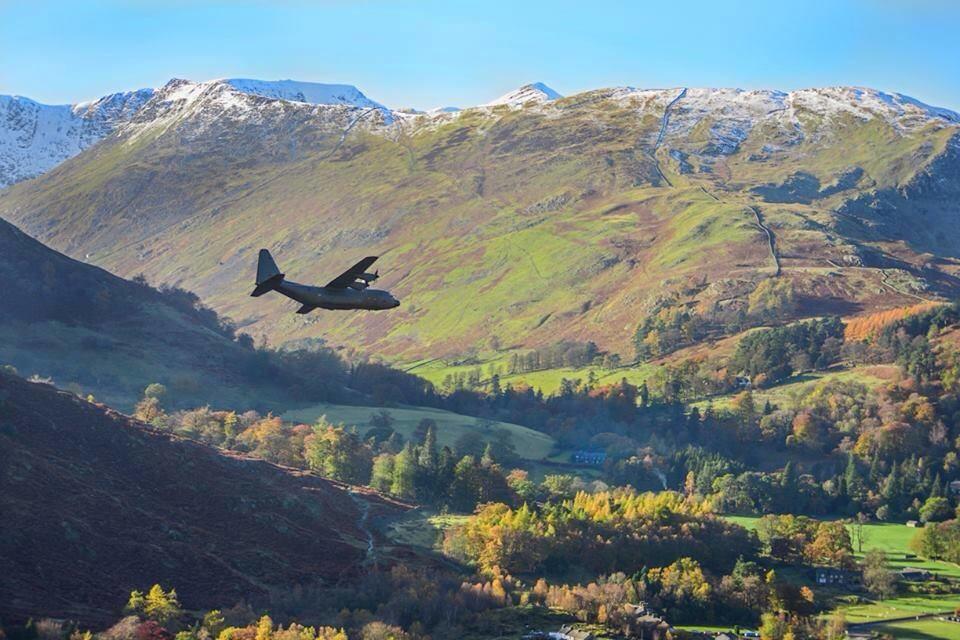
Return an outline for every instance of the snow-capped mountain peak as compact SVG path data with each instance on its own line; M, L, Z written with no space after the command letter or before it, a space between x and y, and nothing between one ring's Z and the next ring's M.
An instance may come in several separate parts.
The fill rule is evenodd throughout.
M411 109L392 111L369 98L353 85L302 82L290 80L268 81L236 78L197 82L175 78L160 88L118 93L74 105L44 105L24 97L0 95L0 188L40 175L117 131L133 139L143 133L181 125L190 135L239 126L251 131L260 126L274 126L282 117L324 126L334 130L361 127L387 131L396 121L417 126L438 126L458 116L456 107L448 107L421 112ZM637 108L662 119L662 125L656 132L658 143L668 144L709 121L709 153L733 154L760 122L782 129L784 138L794 142L816 134L807 115L822 123L822 132L851 120L883 120L899 132L911 132L927 126L955 126L960 123L960 114L926 104L904 95L866 88L842 86L785 91L700 88L642 89L619 87L591 91L591 102L628 101ZM563 96L539 81L520 87L483 106L492 119L498 115L491 107L505 105L515 110L527 105L544 105Z
M300 82L288 80L266 81L247 79L221 79L199 82L180 79L173 79L156 91L153 97L136 116L129 121L125 128L132 141L149 131L164 130L174 126L182 126L194 134L234 125L249 127L276 122L276 118L288 115L303 119L325 119L372 122L388 125L394 121L395 114L381 104L371 100L354 86Z
M221 81L241 92L268 98L322 105L338 104L364 108L375 108L386 110L385 106L370 99L354 86L342 84L328 84L288 80L266 81L251 79L226 79Z
M93 145L135 114L153 96L152 88L112 94L96 100L72 105L45 105L20 96L0 96L0 189L14 183L38 176Z
M502 105L517 106L521 106L530 102L541 103L552 101L564 97L540 81L529 84L525 85L502 96L491 102L487 103L483 106L490 107Z

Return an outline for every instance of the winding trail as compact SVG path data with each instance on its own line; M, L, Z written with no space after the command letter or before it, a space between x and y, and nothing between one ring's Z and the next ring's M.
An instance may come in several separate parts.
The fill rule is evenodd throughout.
M701 185L697 184L698 188L705 194L711 198L715 201L720 202L720 199L714 194Z
M753 213L755 220L755 224L763 231L767 238L769 252L775 266L775 270L772 277L779 277L782 272L782 268L779 256L776 251L775 236L773 232L765 223L763 219L762 214L758 208L752 205L747 205L747 208ZM717 202L724 203L721 199L713 193L705 188L702 184L696 185L703 193Z
M775 241L775 237L771 229L765 225L761 212L757 207L748 204L748 207L754 214L757 226L766 234L768 240L769 250L771 256L775 264L775 268L774 277L780 277L782 270L780 259L776 251Z
M656 169L661 178L666 182L668 186L673 187L672 183L662 170L656 153L663 141L669 121L670 112L677 102L683 98L686 94L687 88L683 87L679 93L669 102L665 108L661 121L661 125L652 153Z
M361 517L357 524L360 529L364 532L367 541L366 556L364 561L364 565L368 565L374 563L376 559L374 536L368 525L369 517L370 503L359 496L355 490L351 489L347 493L357 506L361 513Z
M335 146L326 154L319 159L322 161L328 159L340 149L353 127L369 114L379 109L376 107L371 107L357 115L345 128Z
M654 148L659 149L665 135L669 119L669 115L671 110L679 100L686 96L687 88L683 87L678 95L672 99L665 108L661 123L661 126Z
M656 153L663 142L669 122L670 113L677 103L686 96L687 88L683 87L679 93L666 105L662 118L660 129L654 146L653 155L657 172L670 187L674 186L661 169L660 163ZM774 263L775 269L772 277L779 277L782 272L781 261L776 249L776 240L773 231L765 224L762 214L758 208L752 205L747 205L755 217L756 226L766 235L770 255ZM701 185L697 185L702 192L717 202L723 202L720 198Z
M879 268L882 275L881 282L882 285L887 287L891 290L902 295L908 296L924 302L934 302L934 300L903 290L895 286L889 281L890 275L887 269L883 268Z

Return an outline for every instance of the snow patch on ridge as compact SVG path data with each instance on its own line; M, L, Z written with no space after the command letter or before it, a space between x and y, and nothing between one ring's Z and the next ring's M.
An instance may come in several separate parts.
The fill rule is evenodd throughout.
M128 125L131 142L147 131L155 131L184 123L188 124L191 134L199 134L213 127L222 127L231 122L245 126L255 126L275 122L276 118L295 113L302 118L373 120L372 113L378 112L382 124L393 123L395 114L382 105L369 99L355 88L347 85L327 85L289 81L264 81L237 79L217 80L202 82L174 79L158 90L148 104Z
M564 97L540 81L535 83L525 85L502 96L491 102L487 103L481 106L490 107L504 105L516 107L532 102L540 104Z
M389 126L437 127L462 115L454 106L421 112L413 109L393 111L367 97L354 86L280 80L227 79L198 82L173 79L163 87L108 95L98 100L71 105L44 105L20 96L0 96L0 188L38 176L118 130L133 140L143 133L183 125L190 136L218 128L273 126L285 118L338 131L357 124L374 131L387 131ZM681 145L684 152L712 157L735 153L759 123L770 123L780 138L768 151L798 143L808 136L830 135L831 128L850 119L882 119L897 131L907 133L929 126L960 126L960 114L926 104L908 96L860 87L828 87L791 91L691 88L671 107L663 132L666 146ZM576 108L587 108L592 103L612 100L636 110L638 117L661 117L680 90L615 87L579 93ZM539 106L547 116L561 111L547 106L562 95L539 82L525 85L481 107L494 118L492 107L504 105L514 109L529 105ZM702 122L709 135L689 141L684 137Z
M326 84L288 80L266 81L250 79L228 79L221 81L242 92L267 98L321 105L339 104L363 108L375 108L387 111L385 106L370 99L354 86L341 84Z
M15 183L38 176L86 149L114 131L116 127L131 118L152 96L153 89L112 94L96 100L72 105L45 105L21 96L0 96L0 189Z

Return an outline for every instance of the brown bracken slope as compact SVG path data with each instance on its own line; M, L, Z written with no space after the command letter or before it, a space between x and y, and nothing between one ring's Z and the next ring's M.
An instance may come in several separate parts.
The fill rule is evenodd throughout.
M106 623L121 610L131 589L145 589L154 583L176 588L185 607L196 609L264 599L270 591L300 584L335 583L359 573L366 557L367 536L357 500L348 495L347 488L313 475L234 455L147 427L125 416L51 387L0 372L0 619L7 621L40 616L76 619L88 624Z

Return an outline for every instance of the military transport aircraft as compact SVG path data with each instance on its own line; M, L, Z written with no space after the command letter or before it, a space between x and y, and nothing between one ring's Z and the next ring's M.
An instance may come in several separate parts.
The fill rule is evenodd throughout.
M270 291L276 291L302 304L297 314L306 314L318 308L334 310L360 309L369 310L380 310L398 307L400 302L387 291L367 288L379 277L378 272L370 273L366 270L379 258L375 256L365 257L349 269L322 287L304 285L285 280L285 274L281 273L271 255L267 249L260 249L255 288L251 295L256 298Z

